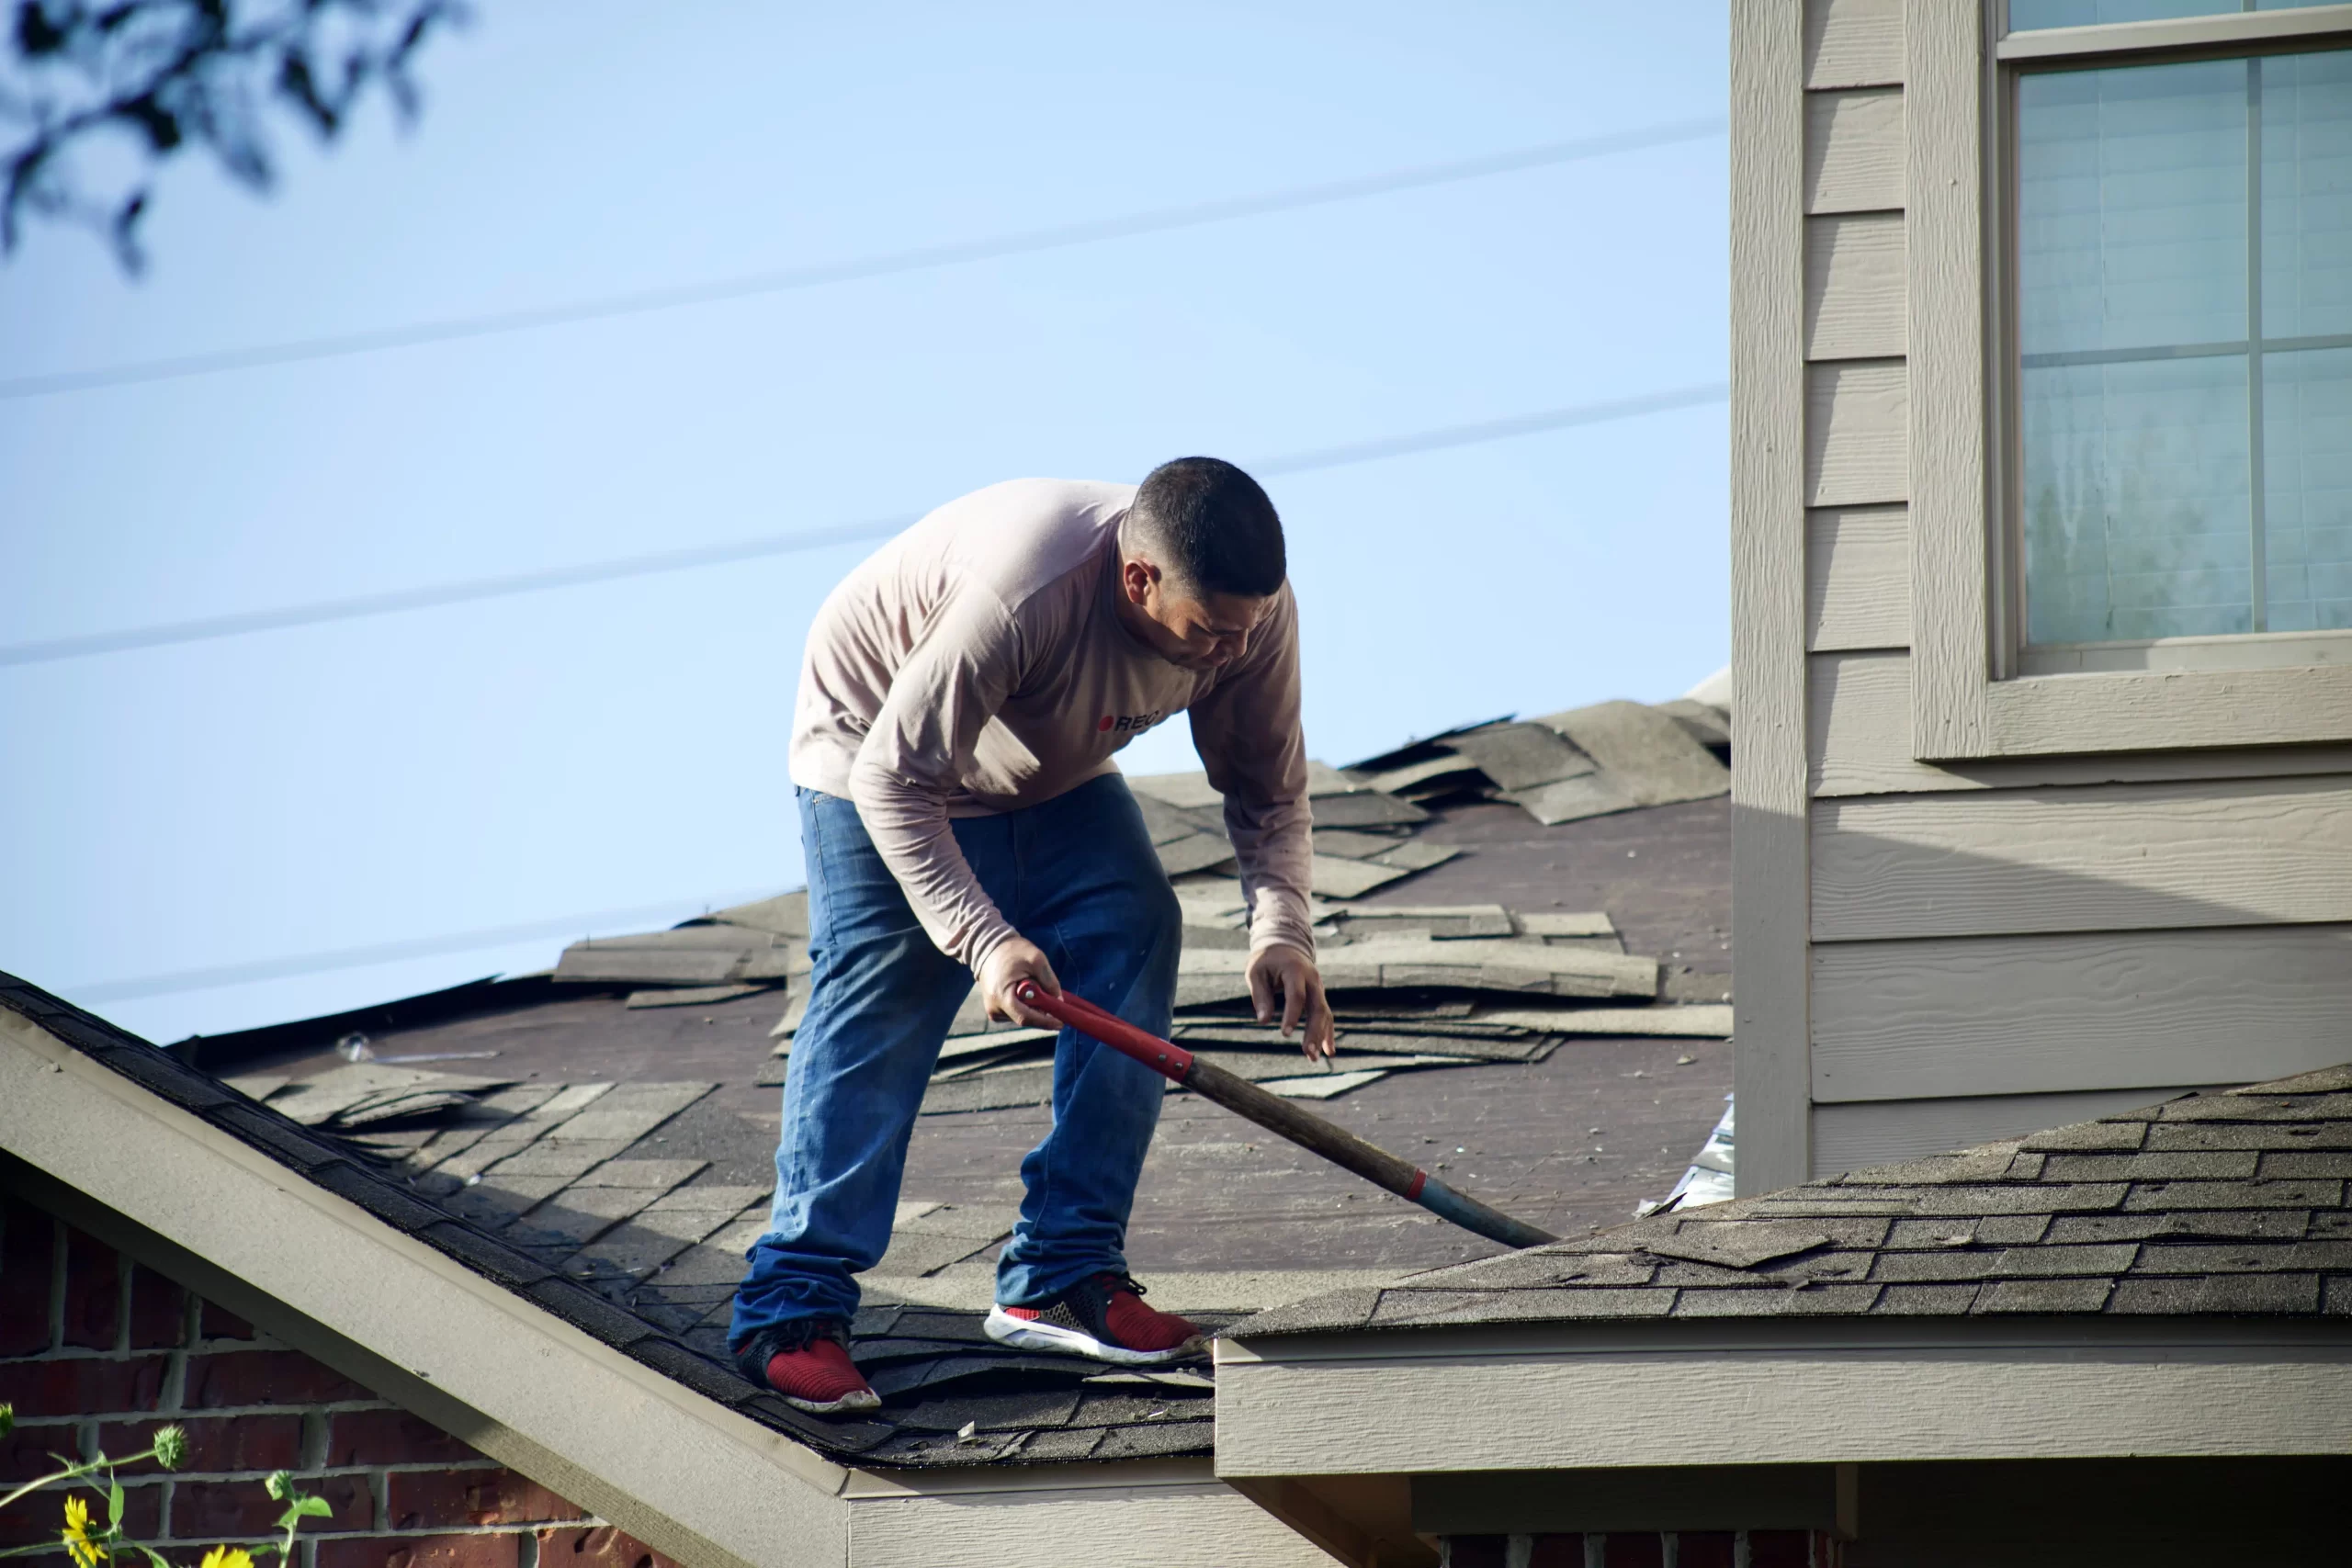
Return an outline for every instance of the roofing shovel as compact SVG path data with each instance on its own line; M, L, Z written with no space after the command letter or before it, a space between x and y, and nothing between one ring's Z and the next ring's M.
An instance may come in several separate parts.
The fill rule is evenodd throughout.
M1558 1237L1503 1213L1434 1178L1409 1163L1209 1062L1202 1062L1182 1047L1134 1026L1067 991L1058 997L1047 995L1032 981L1023 981L1016 992L1019 999L1262 1127L1473 1233L1516 1248L1557 1241Z

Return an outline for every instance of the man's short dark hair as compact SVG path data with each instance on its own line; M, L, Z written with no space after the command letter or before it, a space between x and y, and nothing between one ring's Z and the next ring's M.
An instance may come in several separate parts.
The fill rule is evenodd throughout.
M1213 457L1187 456L1163 464L1146 476L1130 511L1128 525L1137 530L1137 542L1160 558L1157 564L1196 593L1267 597L1279 590L1287 575L1284 539L1277 513L1262 488L1238 466Z

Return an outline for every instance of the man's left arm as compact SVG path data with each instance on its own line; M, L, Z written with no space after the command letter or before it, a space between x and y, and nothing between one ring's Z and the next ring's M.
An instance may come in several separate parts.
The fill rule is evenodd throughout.
M1306 763L1300 719L1301 694L1295 599L1285 583L1242 655L1190 713L1193 738L1211 783L1224 796L1224 816L1250 906L1251 950L1247 976L1259 1020L1272 1022L1278 1008L1283 1033L1303 1028L1302 1047L1308 1058L1329 1059L1334 1051L1335 1028L1316 961L1308 898L1311 884L1312 840Z

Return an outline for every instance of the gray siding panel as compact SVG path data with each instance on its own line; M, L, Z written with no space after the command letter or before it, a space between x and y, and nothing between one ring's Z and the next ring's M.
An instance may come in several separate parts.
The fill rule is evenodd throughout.
M1814 1176L1821 1176L1942 1153L2128 1111L2202 1088L2225 1086L2194 1084L2061 1094L2006 1096L1815 1106L1813 1115Z
M1905 509L1894 506L1815 511L1807 519L1807 639L1812 651L1904 649L1909 637L1909 579L1911 547Z
M1808 215L1899 210L1905 205L1905 104L1900 89L1867 89L1856 91L1811 94L1805 99L1804 209Z
M1904 35L1901 0L1805 0L1804 54L1805 87L1818 89L1901 83L1904 70Z
M2352 926L2293 926L1825 944L1813 949L1814 1094L1817 1102L2018 1094L2170 1085L2211 1075L2222 1062L2231 1075L2261 1081L2352 1060Z
M1907 316L1904 220L1898 212L1810 217L1806 222L1805 353L1811 360L1898 357L1905 354Z
M1905 502L1908 484L1907 383L1902 360L1864 360L1811 366L1806 373L1806 504L1813 508Z
M2299 779L2103 785L1821 800L1814 804L1812 880L1813 940L1839 941L2075 931L2119 931L2288 922L2352 921L2352 776L2325 775Z

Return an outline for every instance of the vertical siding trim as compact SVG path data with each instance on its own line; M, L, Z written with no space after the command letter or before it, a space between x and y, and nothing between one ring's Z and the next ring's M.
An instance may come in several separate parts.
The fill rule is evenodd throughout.
M1734 776L1735 1084L1741 1126L1736 1183L1743 1196L1801 1182L1810 1173L1809 838L1805 744L1805 478L1804 333L1804 7L1787 0L1732 0L1731 184L1732 577L1735 750L1741 762Z
M1985 334L1986 273L1983 140L1983 7L1978 0L1905 0L1906 138L1905 171L1909 337L1909 485L1912 545L1913 746L1917 758L1979 754L1986 724L1985 688L1992 673Z

